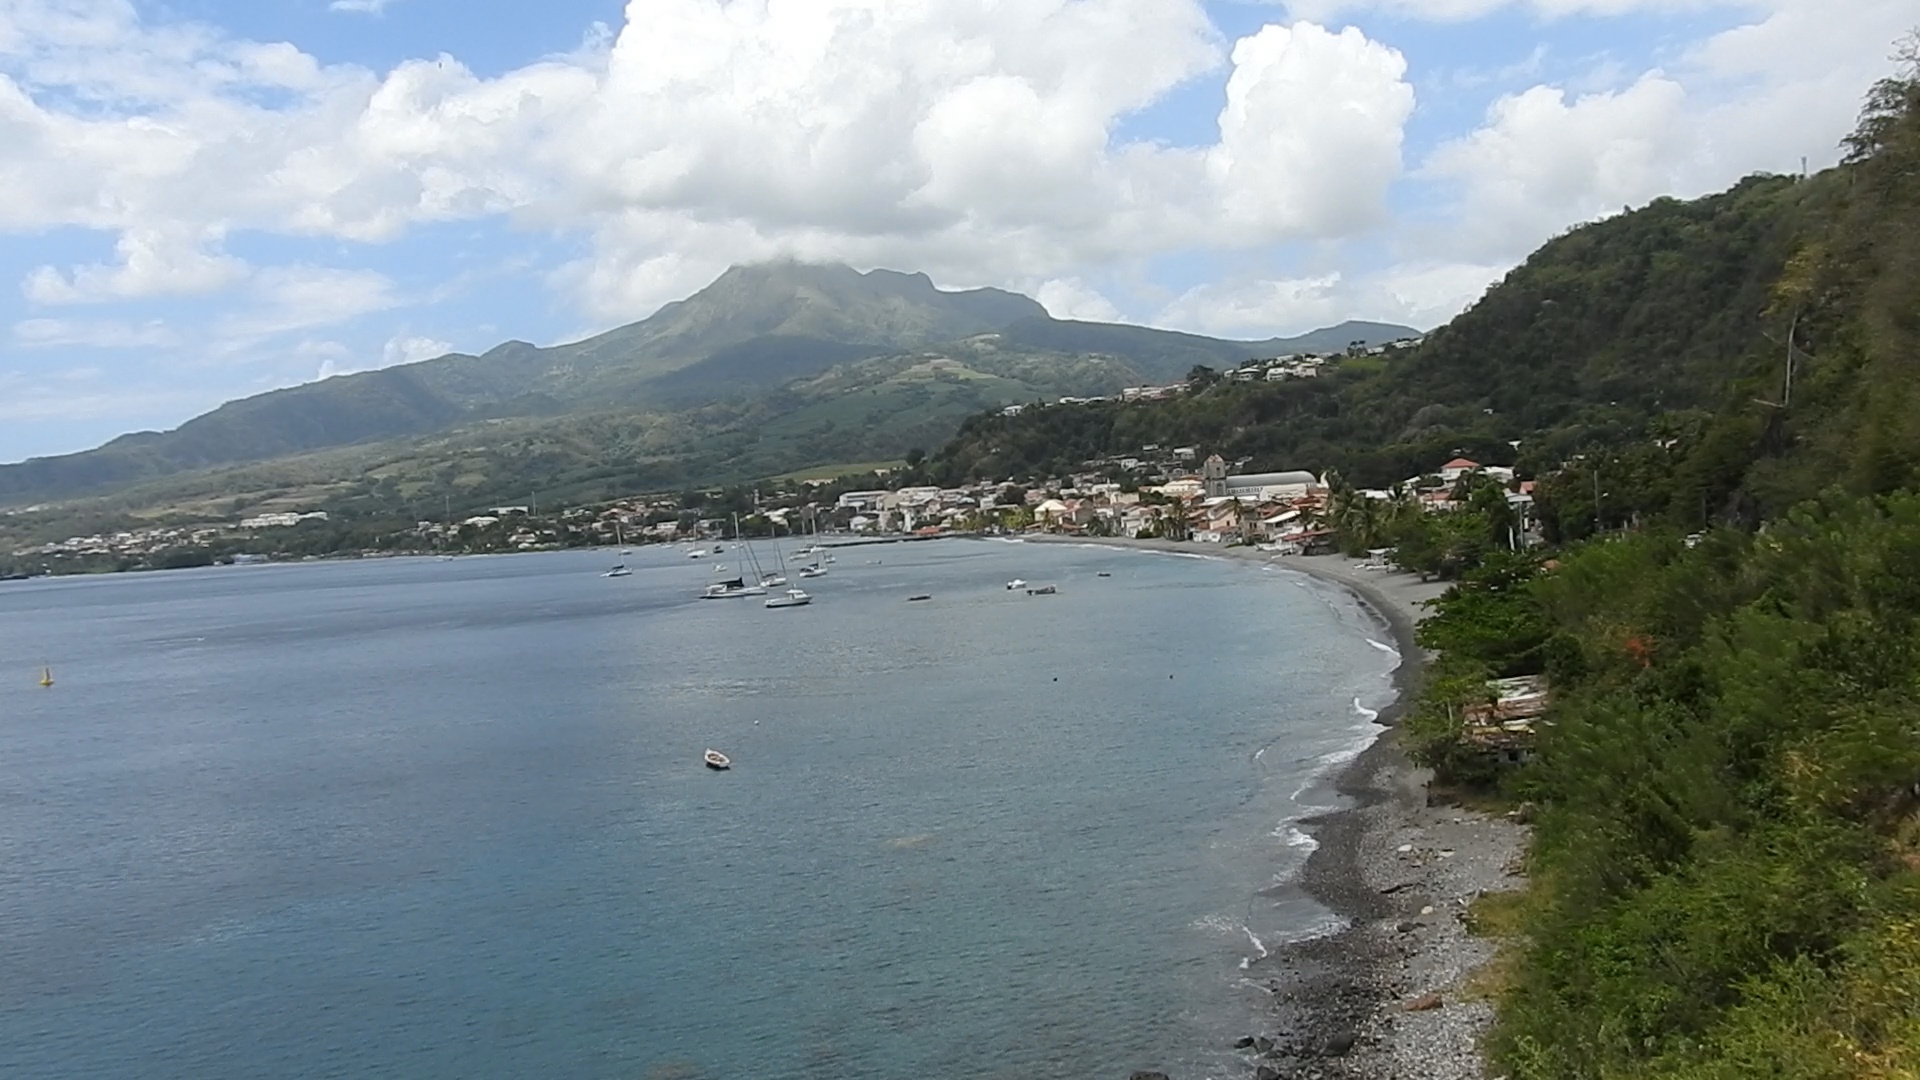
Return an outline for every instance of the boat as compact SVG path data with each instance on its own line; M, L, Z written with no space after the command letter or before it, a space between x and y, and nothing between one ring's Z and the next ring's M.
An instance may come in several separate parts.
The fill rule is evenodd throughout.
M908 596L908 602L913 602L926 601L931 599L931 594L919 594L919 595Z
M705 557L708 553L702 549L696 549L688 552L688 557L692 559L700 559Z
M778 538L778 521L772 523L772 536L771 541L776 559L776 569L762 577L761 583L769 588L784 588L789 584L784 557Z
M1027 584L1025 580L1016 578L1010 581L1006 585L1006 589L1010 591L1024 589Z
M765 602L764 606L768 608L782 608L803 606L811 603L811 596L803 590L798 588L792 588L785 591L785 595L769 597Z
M1046 595L1053 595L1057 593L1057 587L1050 584L1027 589L1027 595L1031 596Z
M751 596L763 596L767 594L766 588L755 585L749 585L744 579L736 577L709 585L699 598L705 600L727 599Z
M632 571L623 563L616 564L603 574L604 577L611 578L630 576Z
M817 564L810 564L801 568L798 575L803 578L816 578L826 576L827 572L824 568Z
M707 768L717 771L725 771L731 769L731 762L729 757L723 753L709 747L703 754L703 762Z
M51 674L50 667L43 667L43 673L39 685L44 688L51 688L54 684L54 680Z
M714 554L724 554L724 545L716 543L710 551Z
M1097 577L1104 578L1112 577L1111 576L1110 572L1101 571L1097 573Z

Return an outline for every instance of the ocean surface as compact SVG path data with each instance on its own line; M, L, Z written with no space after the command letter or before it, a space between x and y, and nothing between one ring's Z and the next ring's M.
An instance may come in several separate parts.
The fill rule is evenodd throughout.
M1226 1048L1267 1006L1261 957L1279 941L1328 930L1330 915L1290 886L1312 845L1292 824L1329 804L1324 777L1376 733L1366 715L1391 700L1389 640L1359 603L1328 585L1238 562L1065 545L948 541L842 549L809 608L765 610L759 600L695 601L712 568L674 548L636 548L630 578L604 579L612 552L291 564L0 584L0 1077L460 1077L1086 1079L1157 1067L1183 1077L1245 1075ZM1044 598L1005 589L1013 577L1060 587ZM731 773L700 767L707 746L732 755Z

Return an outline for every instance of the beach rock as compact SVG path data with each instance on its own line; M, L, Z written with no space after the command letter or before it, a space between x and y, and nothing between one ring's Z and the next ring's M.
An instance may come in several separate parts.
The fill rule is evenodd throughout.
M1343 1057L1353 1049L1357 1041L1357 1032L1349 1030L1336 1033L1328 1037L1321 1047L1321 1054L1325 1057Z
M1269 1054L1274 1048L1274 1043L1272 1039L1263 1036L1255 1038L1253 1046L1255 1050L1261 1054Z
M1420 929L1420 923L1409 921L1405 921L1398 924L1396 929L1399 933L1404 934L1414 933Z
M1233 1042L1233 1048L1242 1050L1249 1049L1255 1046L1255 1037L1251 1036L1242 1036Z
M1129 1080L1171 1080L1167 1073L1154 1071L1136 1071L1131 1074Z
M1440 1008L1444 1001L1438 992L1431 992L1419 996L1407 1002L1403 1006L1404 1011L1411 1012L1429 1011Z
M1276 1069L1270 1066L1262 1065L1257 1068L1254 1075L1255 1080L1281 1080L1282 1074Z

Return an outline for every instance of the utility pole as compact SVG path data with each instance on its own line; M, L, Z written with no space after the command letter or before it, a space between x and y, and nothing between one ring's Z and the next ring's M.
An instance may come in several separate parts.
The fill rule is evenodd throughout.
M1595 533L1597 537L1603 530L1601 514L1601 498L1600 483L1597 459L1592 469L1595 509Z

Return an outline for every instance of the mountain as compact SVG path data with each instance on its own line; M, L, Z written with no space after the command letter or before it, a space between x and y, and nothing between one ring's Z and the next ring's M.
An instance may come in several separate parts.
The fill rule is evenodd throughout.
M687 475L767 465L794 468L831 462L829 446L859 443L867 454L941 441L971 410L1065 393L1102 394L1130 382L1177 378L1195 362L1225 364L1274 351L1277 343L1236 343L1143 328L1055 322L1035 300L999 289L941 290L924 274L784 262L731 268L702 290L642 320L581 341L547 348L510 340L478 356L459 354L316 382L230 402L169 432L127 435L91 451L0 466L0 502L46 501L114 490L199 470L244 466L339 448L450 436L474 426L512 422L514 431L579 427L581 418L633 412L651 418L627 427L676 432L679 441L646 450L671 456L742 424L746 435L791 410L837 413L821 396L853 391L849 377L795 388L847 364L892 388L864 387L877 404L906 385L858 362L892 357L914 368L919 350L970 357L984 366L963 379L952 370L913 391L897 418L867 409L859 438L842 434L811 448L790 419L778 451L739 452L737 437ZM1362 327L1373 341L1412 334L1408 327ZM1014 377L998 370L1015 353L1032 360ZM1077 357L1099 355L1098 378L1088 379ZM1321 335L1352 340L1345 326Z

